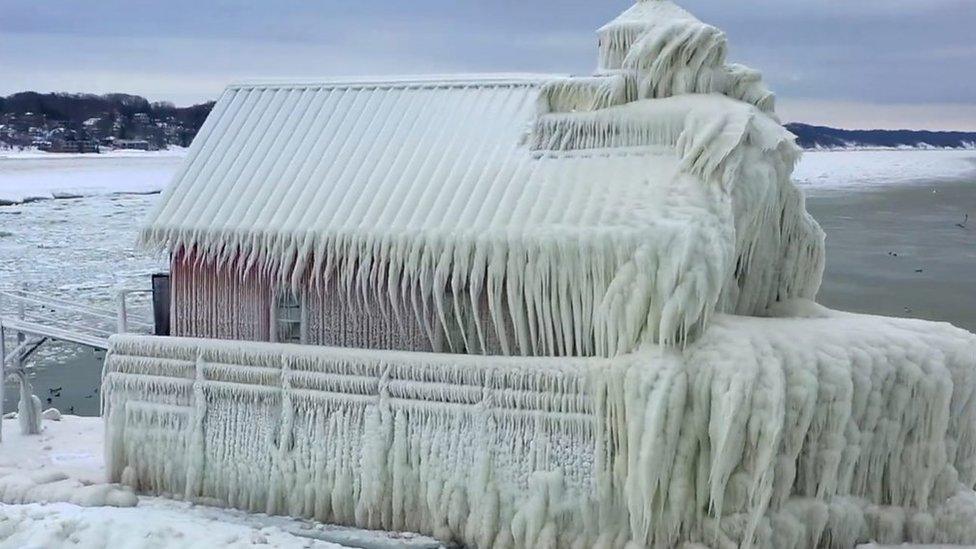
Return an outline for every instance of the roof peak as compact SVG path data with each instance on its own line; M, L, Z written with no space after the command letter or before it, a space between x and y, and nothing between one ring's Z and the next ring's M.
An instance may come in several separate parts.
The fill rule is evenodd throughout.
M652 24L663 19L688 19L698 21L696 17L670 0L638 0L635 4L609 22L598 29L597 33L603 33L609 30L623 26L642 25Z
M690 13L669 0L639 0L635 4L598 30L599 42L599 59L598 74L618 74L629 80L625 89L629 96L639 98L658 98L687 94L718 93L753 104L766 113L774 115L775 97L765 86L759 72L740 65L727 63L727 42L725 34L719 29L703 22Z
M564 77L567 75L536 73L468 73L464 74L379 75L324 77L243 79L230 84L227 88L234 89L267 87L271 88L284 87L370 87L376 86L389 87L419 86L426 87L443 87L489 85L495 86L519 84L532 85Z

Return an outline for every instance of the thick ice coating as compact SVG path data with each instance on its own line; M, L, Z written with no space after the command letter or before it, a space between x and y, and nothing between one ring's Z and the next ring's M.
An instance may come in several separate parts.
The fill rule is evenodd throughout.
M500 340L503 354L604 356L633 351L643 342L677 343L695 338L715 312L757 314L780 298L813 298L819 286L823 260L823 236L789 178L799 153L790 136L766 110L772 101L744 102L724 62L724 38L668 2L643 2L600 32L604 56L644 59L651 65L623 63L611 74L580 78L541 76L483 76L355 82L254 83L230 86L195 141L187 163L163 197L142 235L145 243L205 260L235 263L245 273L259 272L289 286L339 277L348 294L365 287L412 315L434 310L444 333L456 333L465 341ZM654 34L660 25L709 29L713 39L689 39L684 31L658 36L658 49L640 50L644 34ZM452 325L450 313L483 305L489 314L473 314L474 325ZM668 53L667 67L650 63ZM659 83L652 94L643 89L648 81Z
M824 262L824 237L790 178L799 150L774 116L774 99L757 72L728 63L725 35L666 0L644 0L599 30L600 68L593 77L490 76L345 82L242 83L227 89L195 141L186 163L141 235L146 243L173 252L176 326L190 326L206 337L267 338L271 292L286 287L317 296L305 319L328 330L348 313L353 348L191 338L115 337L105 364L103 399L111 476L139 490L366 527L414 530L480 547L673 547L688 541L713 547L848 548L861 541L976 543L976 336L947 325L832 312L815 304ZM430 339L445 335L443 353L377 350L375 331L415 316Z
M808 304L818 318L751 318L719 315L701 339L683 352L656 347L609 359L489 357L344 349L247 342L129 336L114 340L103 383L108 459L112 477L142 491L215 499L251 511L302 516L373 528L420 531L482 547L673 546L680 541L696 541L712 547L845 548L867 541L976 543L976 405L976 336L946 325L830 312Z
M727 63L727 42L723 31L700 21L686 11L667 0L643 0L597 31L600 41L600 72L623 74L633 82L632 89L637 98L657 98L689 93L719 93L755 105L764 112L773 113L775 106L775 96L764 86L760 72L741 65Z

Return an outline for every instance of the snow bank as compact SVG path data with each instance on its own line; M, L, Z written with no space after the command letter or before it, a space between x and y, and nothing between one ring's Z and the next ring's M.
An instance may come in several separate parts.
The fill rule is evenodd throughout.
M320 542L367 549L388 549L408 547L419 549L434 549L440 545L430 538L411 533L377 532L309 522L296 519L251 514L238 511L149 497L141 497L137 508L103 507L83 507L63 502L16 504L0 502L0 549L30 547L60 547L65 545L103 549L107 547L130 548L236 547L266 544L279 547L333 547ZM5 420L5 437L0 446L0 469L3 475L19 474L22 479L67 475L83 488L104 481L104 426L101 418L63 415L60 421L45 421L41 435L22 435L16 427L16 419Z
M18 470L5 470L0 467L0 503L11 504L46 502L65 502L87 507L98 506L131 507L136 505L137 499L130 490L112 484L85 484L77 480L69 478L66 473L54 471L48 471L25 474Z
M204 518L178 511L156 510L150 513L143 509L85 508L63 503L47 505L0 506L0 548L47 547L71 547L81 549L208 549L222 547L337 548L342 546L294 535L273 527L258 528L224 521Z
M517 546L655 544L695 541L719 548L751 543L764 547L850 546L864 541L976 543L976 530L969 518L976 510L976 336L943 324L836 313L808 303L779 310L814 318L755 318L720 316L698 342L681 352L655 347L613 359L545 359L437 355L134 336L114 338L103 386L111 477L143 491L179 494L189 499L211 498L241 508L375 528L412 530L478 545L513 544Z
M12 425L13 421L5 421L4 439L0 446L0 504L14 504L48 502L67 502L82 506L111 506L124 507L136 505L136 497L129 488L107 483L102 460L91 448L93 439L97 443L100 439L101 422L79 424L76 418L70 416L62 423L60 415L58 421L44 420L39 435L24 435ZM52 445L56 437L58 441L56 450Z

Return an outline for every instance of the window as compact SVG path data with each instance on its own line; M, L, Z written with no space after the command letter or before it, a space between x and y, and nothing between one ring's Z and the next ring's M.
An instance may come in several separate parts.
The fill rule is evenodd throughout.
M283 290L278 292L275 300L274 321L274 341L284 343L304 343L304 328L302 299L290 290Z

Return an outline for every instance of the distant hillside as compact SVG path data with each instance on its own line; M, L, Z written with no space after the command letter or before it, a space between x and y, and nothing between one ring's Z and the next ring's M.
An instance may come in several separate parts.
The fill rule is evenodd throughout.
M169 102L151 102L140 96L116 93L103 95L72 93L50 93L22 92L0 98L0 145L28 147L40 139L52 139L66 136L107 142L113 139L145 139L156 149L170 145L188 146L215 104L211 102L180 108ZM785 126L798 137L797 143L805 149L872 148L976 148L976 132L913 131L909 130L847 130L792 122Z
M6 97L0 97L0 114L16 114L23 115L27 113L44 116L49 120L80 123L110 113L131 116L138 113L144 113L154 118L165 118L172 117L186 125L198 128L209 113L214 103L213 101L188 107L177 107L169 102L151 102L140 96L116 93L101 95L74 93L39 93L30 91L17 93Z
M121 94L94 95L90 94L20 92L0 99L0 144L9 147L35 147L42 143L73 141L96 141L105 145L126 140L143 140L150 148L164 148L170 145L188 146L212 108L213 102L186 107L178 107L168 102L151 102L140 96Z
M841 148L976 148L976 132L915 131L911 130L848 130L797 123L792 123L785 126L798 137L797 143L805 149L823 148L832 149Z

